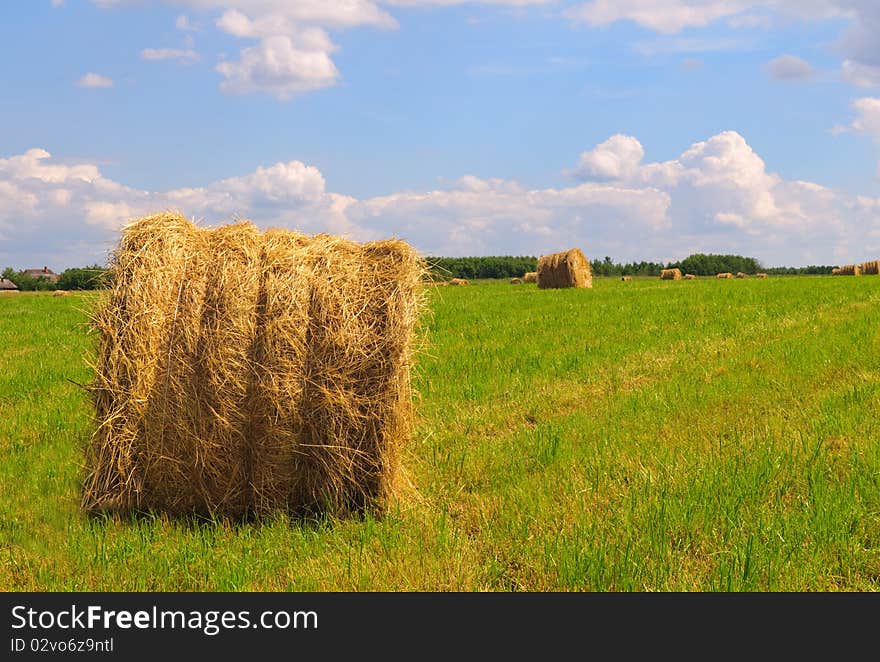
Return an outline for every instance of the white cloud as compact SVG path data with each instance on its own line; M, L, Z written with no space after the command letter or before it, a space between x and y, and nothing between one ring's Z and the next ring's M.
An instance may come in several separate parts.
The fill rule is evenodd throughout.
M51 5L54 7L60 7L64 5L65 0L51 0Z
M78 86L85 88L108 88L113 86L113 80L105 76L91 72L89 72L82 76L77 82Z
M571 7L564 14L575 22L598 26L606 26L619 21L630 21L657 32L668 34L677 33L687 28L702 28L724 18L731 27L746 29L766 28L773 22L772 15L787 20L824 20L832 18L857 16L853 6L863 2L866 6L874 0L591 0ZM774 13L752 13L757 10Z
M297 94L334 85L339 77L339 73L329 54L334 48L326 33L316 27L304 31L295 37L285 36L274 36L265 38L256 46L244 49L241 53L241 59L236 62L222 62L215 68L225 79L220 87L223 92L230 94L243 94L255 92L267 92L282 100L286 100Z
M628 20L655 31L668 34L676 33L685 28L693 28L704 27L721 18L733 16L747 9L756 3L745 0L594 0L571 7L565 11L565 15L571 20L595 26L606 26L621 20Z
M510 180L465 176L449 189L399 192L363 199L328 191L323 174L316 168L298 161L281 162L204 186L157 192L140 190L106 178L94 163L60 163L40 148L0 160L0 264L22 267L21 260L62 268L101 259L114 242L118 228L130 218L172 208L210 223L249 217L262 226L295 228L308 232L326 231L365 240L397 235L429 254L535 254L578 245L590 255L612 255L619 259L675 259L693 252L736 252L758 256L768 264L826 263L861 260L880 252L880 201L866 196L849 197L812 182L788 181L771 171L740 134L729 130L692 145L677 158L662 162L645 162L643 146L633 136L613 136L583 155L574 175L603 181L584 181L558 188L530 188ZM877 130L873 113L880 107L880 99L877 107L863 103L864 115L854 125L867 132Z
M627 179L636 173L644 156L644 150L640 142L634 137L616 134L592 150L582 153L578 166L571 174L580 179Z
M146 48L141 51L140 55L141 59L148 61L173 60L178 60L182 62L194 62L199 60L199 55L195 50L191 49L161 48Z
M847 131L855 133L867 134L880 142L880 98L865 97L855 100L852 104L856 116L848 127L842 128L840 132Z
M802 58L790 54L786 54L771 60L765 64L765 68L769 76L775 80L788 81L803 81L812 78L816 73L812 66Z
M842 64L842 74L844 79L848 82L859 87L880 87L880 66L874 66L846 59Z

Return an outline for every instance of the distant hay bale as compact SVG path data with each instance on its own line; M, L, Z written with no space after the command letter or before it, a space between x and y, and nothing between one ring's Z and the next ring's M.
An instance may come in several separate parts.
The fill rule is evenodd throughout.
M574 248L566 251L542 256L538 259L537 281L539 289L562 288L592 288L592 277L590 265L588 261L579 249Z
M861 266L861 271L863 275L880 275L880 260L876 260L872 261L863 262Z
M632 281L632 276L626 275L621 277L621 281L627 282Z
M671 269L662 269L660 275L660 279L665 280L682 280L682 275L681 270L677 268Z
M840 267L839 275L850 276L857 276L861 275L861 265L851 264L849 265L845 265Z
M832 268L831 276L832 275L841 275L841 269L839 268Z
M214 229L199 228L178 215L161 214L126 225L111 261L111 290L91 318L99 341L92 394L98 426L87 448L83 508L95 512L163 511L173 515L193 513L235 517L257 516L280 509L296 514L343 514L383 508L395 491L400 449L411 436L410 372L414 326L421 309L424 263L406 243L394 240L358 244L336 237L274 230L263 233L247 221Z
M70 292L63 290L55 290L52 296L56 297L69 296L70 296Z
M465 286L469 285L469 281L466 279L454 278L447 282L449 285L456 286Z
M685 274L684 277L685 280L694 280L696 279L696 275L692 274Z
M731 279L733 278L733 274L729 272L724 272L716 274L716 278L719 279Z
M522 284L523 282L521 278L515 277L510 279L510 284Z
M537 272L526 272L523 277L524 283L538 283L538 276Z
M757 273L756 276L756 278L760 279L764 279L768 278L768 274L764 273Z
M739 279L741 279L748 278L748 274L747 274L743 272L737 272L736 276L735 277Z

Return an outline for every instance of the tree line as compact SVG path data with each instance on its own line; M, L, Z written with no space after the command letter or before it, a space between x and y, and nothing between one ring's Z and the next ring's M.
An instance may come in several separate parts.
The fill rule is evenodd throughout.
M667 263L647 261L619 263L606 256L590 260L592 273L597 276L618 277L623 275L657 277L663 268L679 268L684 273L690 273L700 276L713 276L717 273L724 272L754 274L760 272L776 275L813 275L830 274L834 266L814 265L803 267L763 267L757 259L733 254L707 254L697 253L680 261ZM524 273L536 271L538 258L534 256L491 256L487 257L427 257L429 269L435 278L496 279L522 277ZM99 289L107 285L107 268L99 265L92 265L87 267L67 269L61 273L57 283L6 267L1 276L10 280L22 291L44 290L88 290Z
M684 273L689 273L699 276L712 276L722 272L754 274L761 272L775 275L830 274L834 266L814 265L803 267L765 267L755 258L732 254L711 254L695 253L682 260L668 263L645 261L618 263L609 256L590 260L592 273L597 276L606 276L610 277L628 275L634 276L657 277L663 269L678 268ZM437 278L502 278L521 277L524 273L536 270L538 257L533 256L494 256L490 257L462 257L458 258L436 257L428 258L429 268Z
M95 290L106 286L106 280L107 268L99 265L86 266L88 267L66 269L59 276L57 283L43 277L35 277L23 271L16 271L8 266L2 273L2 277L11 281L22 291L76 290Z

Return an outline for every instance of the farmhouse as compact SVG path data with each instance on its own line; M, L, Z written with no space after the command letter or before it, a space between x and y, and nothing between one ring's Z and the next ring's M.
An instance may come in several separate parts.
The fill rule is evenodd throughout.
M0 281L0 292L18 292L18 287L13 282L3 277Z
M53 283L56 283L59 279L59 275L47 267L45 266L41 269L28 269L24 270L24 274L33 278L39 279L40 278L48 280Z

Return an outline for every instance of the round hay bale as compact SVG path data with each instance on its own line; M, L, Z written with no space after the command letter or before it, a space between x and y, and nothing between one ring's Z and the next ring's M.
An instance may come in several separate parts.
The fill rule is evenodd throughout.
M838 276L836 275L841 275L841 269L839 268L833 268L831 274L831 275Z
M850 276L857 276L861 275L861 265L851 264L849 265L845 265L840 267L839 275Z
M733 278L733 274L729 272L724 272L716 274L716 278L719 279L731 279Z
M682 280L682 275L681 270L677 268L671 269L662 269L660 275L660 279L665 280Z
M538 283L538 276L537 272L526 272L523 277L524 283Z
M510 284L522 284L523 282L521 278L515 277L510 279Z
M880 260L876 260L872 261L863 262L861 266L861 271L863 275L880 275Z
M632 276L628 275L625 275L621 277L621 281L625 282L629 282L632 281Z
M684 277L685 280L695 280L696 278L697 277L693 274L685 274Z
M538 288L543 289L568 288L592 288L592 276L589 262L578 248L573 248L562 252L541 256L538 261L537 280Z
M69 296L70 296L70 292L63 290L55 290L52 296L56 297Z
M764 273L757 273L756 276L756 278L760 279L764 279L768 278L768 274Z
M98 336L95 379L91 391L98 425L86 451L83 508L98 512L162 511L174 515L195 513L242 518L282 510L297 514L342 514L382 509L396 488L400 449L411 437L410 373L414 327L422 305L424 263L410 246L397 240L359 244L337 237L276 230L263 233L247 221L214 229L199 228L179 215L161 214L127 224L111 260L112 289L91 320Z
M737 272L736 276L734 276L738 279L743 279L748 277L748 274L747 274L743 272Z
M470 282L466 279L454 278L448 282L449 285L456 286L468 286Z

